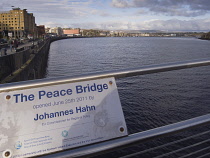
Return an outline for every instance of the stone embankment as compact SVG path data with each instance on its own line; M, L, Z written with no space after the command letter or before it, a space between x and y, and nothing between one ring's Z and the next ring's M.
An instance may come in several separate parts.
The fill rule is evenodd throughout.
M51 38L38 43L37 45L33 46L27 47L24 49L18 51L18 52L0 57L0 84L4 84L5 83L23 81L43 78L46 73L46 70L48 57L50 45L51 42L62 39L66 39L64 38Z
M0 84L22 81L28 80L39 79L43 78L46 74L47 63L48 61L49 50L51 42L64 39L73 38L85 38L83 37L54 37L56 38L51 38L37 43L36 45L24 47L24 48L25 49L21 48L15 53L3 56L0 57Z
M18 52L4 56L0 57L0 83L2 84L6 83L13 82L28 80L43 78L44 73L45 74L47 63L50 44L50 43L57 39L50 39L43 41L38 44L34 46L28 47L26 49L18 51Z

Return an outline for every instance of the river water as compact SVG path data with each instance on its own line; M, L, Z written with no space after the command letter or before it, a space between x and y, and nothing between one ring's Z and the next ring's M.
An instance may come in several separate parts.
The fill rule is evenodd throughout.
M161 64L165 63L185 61L210 58L210 41L206 41L193 38L189 38L151 37L109 37L105 38L78 38L62 40L54 42L51 44L46 78L70 76L95 72L118 70L140 67L147 65ZM142 131L188 119L206 114L210 112L210 66L203 67L152 74L125 78L117 80L117 84L121 102L123 109L129 133L129 134Z

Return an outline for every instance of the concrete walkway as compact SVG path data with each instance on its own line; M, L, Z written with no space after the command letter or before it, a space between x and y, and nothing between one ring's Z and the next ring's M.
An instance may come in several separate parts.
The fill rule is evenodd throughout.
M17 49L23 48L24 47L28 47L33 45L32 41L27 43L21 44L19 45ZM11 52L10 48L7 48L7 55L8 55L16 53L14 49L14 47ZM35 46L37 43L37 41L35 41L34 44Z

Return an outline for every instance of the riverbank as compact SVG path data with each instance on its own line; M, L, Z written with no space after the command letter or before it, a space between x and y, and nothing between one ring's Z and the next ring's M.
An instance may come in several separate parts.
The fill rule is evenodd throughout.
M17 51L13 50L11 52L9 48L7 48L7 55L1 56L0 59L0 84L8 83L13 82L23 81L27 80L40 79L44 77L46 73L46 69L48 61L48 57L50 45L52 42L65 39L76 38L82 38L80 37L56 37L52 38L49 38L45 40L43 40L32 42L25 43L18 47Z
M210 32L204 34L201 36L202 37L198 39L205 40L210 40Z
M22 81L35 79L42 78L46 70L46 68L48 57L50 42L50 40L47 40L33 45L35 46L21 47L25 49L23 49L19 52L10 52L11 54L0 57L0 83L2 84L12 82Z

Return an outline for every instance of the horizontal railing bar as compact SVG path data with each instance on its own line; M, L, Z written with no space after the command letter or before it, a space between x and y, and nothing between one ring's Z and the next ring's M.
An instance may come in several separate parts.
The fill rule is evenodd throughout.
M27 81L19 82L4 84L0 85L0 92L15 91L13 90L28 89L38 87L48 86L61 84L68 83L97 79L113 77L117 78L115 79L121 78L134 76L141 75L156 73L183 69L195 67L204 66L210 65L210 59L207 59L203 60L197 60L185 62L172 63L157 65L151 65L133 69L119 70L106 72L102 72L94 73L86 75L80 75L72 77L55 78L47 79L43 79Z
M158 150L156 149L164 148L164 147L173 145L181 142L186 141L193 138L207 134L209 134L210 132L209 130L195 135L194 135L181 139L174 141L158 146L151 148L141 151L127 155L120 157L121 158L127 158L135 156L142 154L147 153L151 151Z
M170 152L160 155L156 157L153 158L161 158L175 153L180 152L184 150L189 149L196 146L209 142L210 142L210 139L208 139L203 141L187 146L180 149L174 150ZM193 154L199 152L197 151L195 152L191 153Z
M210 147L205 147L207 148L203 148L201 149L190 153L181 157L178 158L184 158L197 154L206 150L210 149Z
M176 123L157 128L146 131L133 134L129 135L129 136L116 139L91 145L78 148L74 149L67 150L60 152L43 156L40 156L40 158L60 158L73 157L77 157L95 155L99 153L103 153L107 151L112 151L119 148L126 147L141 142L146 141L165 136L185 130L199 126L209 123L210 123L210 114L209 114L191 119Z
M207 154L202 155L196 158L201 158L205 157L208 158L205 156L209 156L210 154L210 153L205 153ZM210 147L209 148L210 150Z

